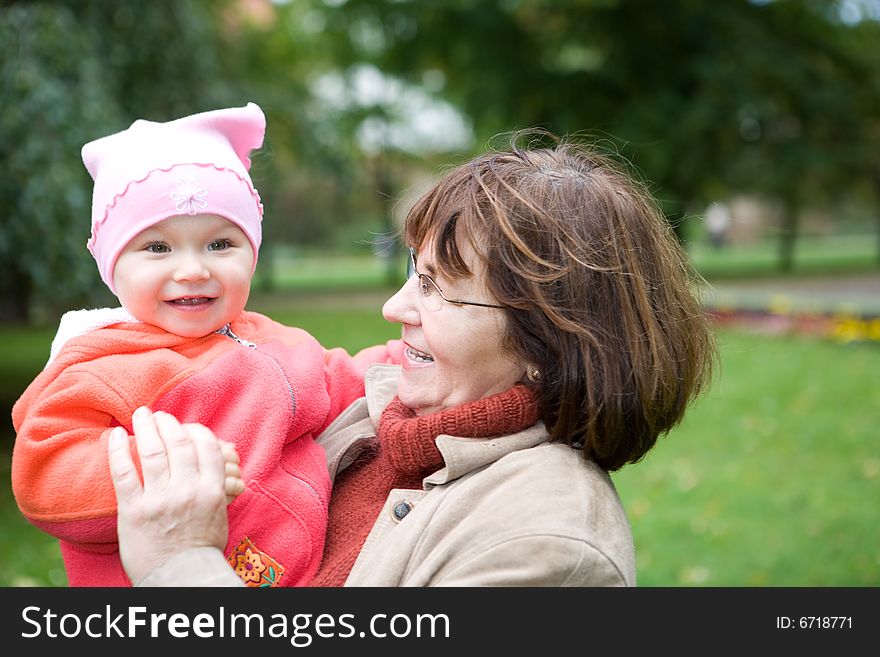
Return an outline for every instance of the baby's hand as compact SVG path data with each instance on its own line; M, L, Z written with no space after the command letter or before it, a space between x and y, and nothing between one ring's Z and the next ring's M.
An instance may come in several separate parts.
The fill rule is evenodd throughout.
M231 503L236 497L244 491L245 487L244 483L241 479L239 467L239 458L233 443L225 441L218 441L221 447L221 451L225 459L225 489L227 505Z

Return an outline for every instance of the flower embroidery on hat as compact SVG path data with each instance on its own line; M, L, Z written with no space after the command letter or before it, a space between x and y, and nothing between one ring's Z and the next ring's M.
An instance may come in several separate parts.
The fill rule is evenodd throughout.
M248 587L277 587L284 572L284 567L267 554L259 550L250 537L244 537L238 545L227 558L227 562L232 566L235 572Z
M175 182L175 191L170 194L171 199L176 203L176 210L182 213L184 212L189 215L195 215L198 211L207 207L207 202L204 198L208 195L208 190L199 186L197 179L192 178L188 179L180 179Z

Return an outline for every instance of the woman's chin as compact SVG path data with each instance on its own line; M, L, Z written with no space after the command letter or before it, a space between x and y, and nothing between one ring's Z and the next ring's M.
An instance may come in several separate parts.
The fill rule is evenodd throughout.
M414 411L416 415L426 415L440 409L434 401L427 398L424 394L420 394L414 390L408 390L401 381L398 391L398 397L403 405Z

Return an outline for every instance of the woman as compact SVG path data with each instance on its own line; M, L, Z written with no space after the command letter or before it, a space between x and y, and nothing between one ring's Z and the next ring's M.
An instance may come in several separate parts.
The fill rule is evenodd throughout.
M320 437L334 482L324 559L313 586L571 586L636 584L634 552L628 520L608 473L642 458L683 415L688 404L707 384L716 355L711 331L692 290L693 274L667 223L644 187L589 148L561 140L548 147L519 147L519 136L508 151L486 153L446 174L408 213L404 230L414 274L384 306L386 320L401 323L404 348L400 365L374 365L365 376L366 395L347 409ZM140 558L133 582L171 586L182 565L201 583L238 583L213 541L188 535L175 542L175 552ZM142 496L136 484L120 495L120 540L132 546L151 536L140 513L156 507L161 494ZM152 515L163 528L195 514L199 501L175 496L181 512ZM132 466L125 450L110 450L120 479ZM152 447L163 443L156 426L145 429ZM206 505L203 516L224 515Z

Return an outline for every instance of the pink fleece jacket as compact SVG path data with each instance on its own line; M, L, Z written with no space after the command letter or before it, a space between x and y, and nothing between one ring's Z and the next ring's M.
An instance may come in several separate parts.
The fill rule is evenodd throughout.
M13 406L13 423L17 433L12 466L13 490L20 509L31 523L59 538L70 586L129 586L119 558L116 531L116 504L106 456L106 439L112 427L123 426L131 433L131 413L141 405L173 414L182 422L202 422L220 438L236 444L246 490L229 507L229 540L225 550L230 564L249 586L293 586L307 583L317 570L323 550L330 486L324 452L313 440L350 403L364 394L363 375L368 364L399 360L400 341L366 349L353 357L340 349L325 350L311 335L300 329L283 326L259 314L245 312L228 328L243 341L218 333L195 339L179 337L147 324L123 323L95 330L70 340ZM180 585L187 585L186 572L180 573Z

